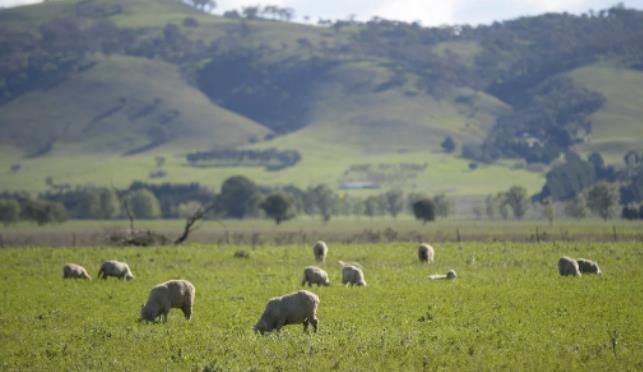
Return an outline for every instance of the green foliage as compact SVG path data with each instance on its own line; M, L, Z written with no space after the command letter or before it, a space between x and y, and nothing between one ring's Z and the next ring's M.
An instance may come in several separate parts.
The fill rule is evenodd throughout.
M528 208L530 203L529 198L527 194L527 190L521 186L512 186L504 195L504 201L511 209L515 218L522 219L526 212Z
M455 150L456 146L455 142L452 137L449 136L444 139L444 140L441 144L441 146L444 152L447 153L451 153Z
M312 204L321 215L324 222L328 222L331 218L332 215L336 213L339 199L335 192L326 185L321 184L308 189L309 198Z
M90 218L93 219L109 219L120 215L120 201L114 190L103 188L91 188L82 191L79 197L78 204L74 212L74 217L84 219Z
M575 153L567 153L565 159L565 163L555 167L546 174L546 182L541 193L542 196L551 198L556 201L561 200L567 200L573 197L594 183L596 179L595 171L592 164L583 160Z
M383 195L384 203L386 210L393 218L397 218L398 214L404 209L404 195L402 191L398 190L392 190L387 192Z
M260 192L256 184L244 176L234 176L225 180L222 186L218 199L222 206L225 212L225 216L229 218L243 218L249 216L255 215L257 210L260 197Z
M572 199L566 202L564 209L566 215L570 217L574 218L578 220L582 219L586 217L591 213L587 205L587 199L584 193L579 193Z
M277 193L268 196L260 205L268 217L274 220L277 225L286 220L293 218L295 214L293 210L294 202L289 196L283 193Z
M587 192L587 205L593 213L598 214L601 218L606 219L615 217L617 214L619 203L619 196L618 187L614 184L610 184L606 182L600 182L590 188Z
M161 214L159 201L153 193L147 189L143 188L132 191L125 195L125 200L134 218L145 219L158 218Z
M6 226L17 223L20 218L21 211L20 204L14 199L0 199L0 222Z
M435 214L440 217L445 218L452 214L454 207L453 201L449 200L446 195L447 194L442 193L434 196L432 200L435 206Z
M423 199L419 199L412 203L412 208L416 219L421 220L425 224L426 222L435 220L436 212L436 205L431 199L425 198Z
M68 213L63 204L58 202L50 202L39 200L26 199L22 205L21 217L26 220L35 221L38 225L42 225L50 223L61 223L66 221L69 217Z
M311 289L320 297L318 334L303 334L301 326L286 326L280 335L258 336L251 331L269 298L300 289L300 269L312 262L311 253L297 246L233 246L191 245L180 248L18 248L0 249L0 270L3 276L3 301L0 357L4 370L309 370L483 370L613 370L615 365L624 370L638 370L642 359L643 319L639 316L643 303L641 296L634 296L643 284L640 262L641 246L637 242L599 243L581 241L534 244L479 243L441 244L439 259L429 268L415 264L416 243L333 245L332 252L337 259L361 261L369 287L348 289L340 285L340 267L329 267L331 286ZM178 309L171 310L166 324L137 323L140 309L152 286L177 276L191 281L197 288L193 319L187 323ZM132 281L72 281L61 279L62 262L77 262L95 274L105 256L127 261L137 278ZM599 261L604 275L563 278L558 275L556 263L561 255L585 256ZM454 281L427 281L426 274L444 272L454 267L460 276ZM248 259L233 258L240 249L252 253Z

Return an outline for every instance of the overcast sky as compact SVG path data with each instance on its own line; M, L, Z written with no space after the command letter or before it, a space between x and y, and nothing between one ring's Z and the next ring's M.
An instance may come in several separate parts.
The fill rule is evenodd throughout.
M527 15L535 15L547 12L568 12L577 14L585 12L590 9L598 10L607 8L620 1L617 0L321 0L218 0L219 5L216 12L250 5L263 4L272 4L295 9L297 18L309 16L314 20L319 18L344 19L350 14L354 14L358 20L368 20L374 16L405 21L420 21L424 25L430 26L448 24L471 24L490 23L496 20L505 20ZM0 0L0 5L5 7L29 3L40 2L36 0ZM628 7L639 9L643 9L643 0L622 1Z

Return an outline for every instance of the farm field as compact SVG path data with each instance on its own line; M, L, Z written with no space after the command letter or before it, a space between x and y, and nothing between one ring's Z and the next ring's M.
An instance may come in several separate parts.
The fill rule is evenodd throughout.
M320 296L318 334L303 334L301 326L287 326L280 335L257 336L251 331L268 298L299 290L302 268L314 263L309 244L262 246L196 244L180 247L125 248L103 247L54 248L0 248L0 291L4 310L0 314L0 370L295 370L643 370L643 271L643 248L639 242L549 242L545 243L473 242L435 244L436 263L423 266L416 261L416 244L399 242L375 244L330 244L329 259L323 266L330 274L332 286L310 289ZM197 288L193 320L186 322L178 309L171 312L167 324L137 323L139 310L153 284L180 277L191 281ZM84 265L94 277L102 260L116 259L128 262L137 278L129 282L112 279L86 281L62 280L62 265L68 261ZM556 262L561 255L596 259L605 274L564 279L557 274ZM369 287L342 288L338 260L361 262ZM455 268L459 277L453 281L428 281L425 276ZM234 257L239 250L250 255L246 258Z

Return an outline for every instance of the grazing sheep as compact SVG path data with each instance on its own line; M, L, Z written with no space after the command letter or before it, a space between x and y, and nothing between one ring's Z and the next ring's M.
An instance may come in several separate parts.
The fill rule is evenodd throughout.
M305 285L307 283L310 287L314 284L326 286L329 286L329 278L327 272L317 267L309 266L304 269L304 274L303 279L301 285Z
M582 273L591 273L601 275L602 273L599 266L597 262L587 259L581 258L577 258L576 260L578 264L579 270Z
M421 263L429 263L434 261L434 250L432 246L428 244L424 243L422 243L418 248L418 257Z
M79 265L71 263L64 264L63 273L63 278L75 278L91 280L92 278L88 273L85 268Z
M457 275L456 271L451 269L446 275L442 274L438 274L430 275L427 277L431 280L451 280L456 279Z
M559 272L561 276L570 276L568 275L576 276L580 276L582 275L580 271L578 262L574 259L566 256L560 258L558 264Z
M316 262L325 262L326 257L328 252L328 248L327 244L323 241L322 242L321 240L316 242L313 246L313 251L315 258Z
M364 274L361 268L356 265L352 264L348 264L341 261L338 262L342 267L342 284L346 285L347 284L361 286L368 286L364 278Z
M275 330L279 333L283 326L290 324L303 324L305 333L307 332L309 324L313 325L315 334L318 328L318 320L316 316L317 307L320 301L318 296L310 291L302 290L279 297L271 298L266 305L263 313L258 321L253 328L254 331L262 334Z
M127 263L111 260L107 261L103 262L99 271L97 277L100 278L107 279L108 276L112 276L116 277L120 279L130 280L135 278L131 271Z
M141 307L140 320L154 321L157 317L161 316L162 320L166 322L168 314L171 308L178 308L182 310L184 315L187 320L191 319L193 305L195 297L195 287L188 280L172 280L156 285L151 290L147 302Z

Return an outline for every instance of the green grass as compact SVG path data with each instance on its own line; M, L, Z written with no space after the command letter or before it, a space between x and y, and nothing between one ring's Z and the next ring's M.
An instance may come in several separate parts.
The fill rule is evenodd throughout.
M525 244L490 243L436 244L436 263L425 267L416 262L414 244L393 243L376 245L332 245L326 268L331 278L331 287L311 289L322 299L318 311L320 325L319 334L304 335L300 326L287 326L281 335L257 336L251 330L268 298L298 289L302 268L314 262L308 246L260 247L193 245L180 248L28 248L0 250L0 287L4 305L0 317L0 362L3 370L204 370L273 370L277 369L338 370L502 370L635 370L643 368L643 327L641 287L643 275L639 268L643 251L638 243L599 244L589 243ZM172 311L166 324L137 323L139 308L153 285L177 276L190 280L197 287L194 318L186 323L177 309ZM94 276L102 259L127 260L136 276L135 281L65 281L60 278L64 262L82 263ZM559 278L555 264L561 255L581 256L597 259L604 273L603 277ZM339 283L338 259L361 261L369 286L364 288L343 288ZM456 269L459 278L452 282L429 282L424 276ZM250 259L232 258L235 251L242 249L250 253ZM615 349L608 332L618 332Z
M594 151L599 151L609 163L621 165L623 161L623 155L630 150L641 150L641 145L643 138L643 107L640 102L643 95L643 72L639 70L626 69L613 63L602 62L575 70L570 74L574 80L587 88L600 93L606 98L606 104L589 118L592 125L592 132L588 143L578 147L584 152L588 154Z

